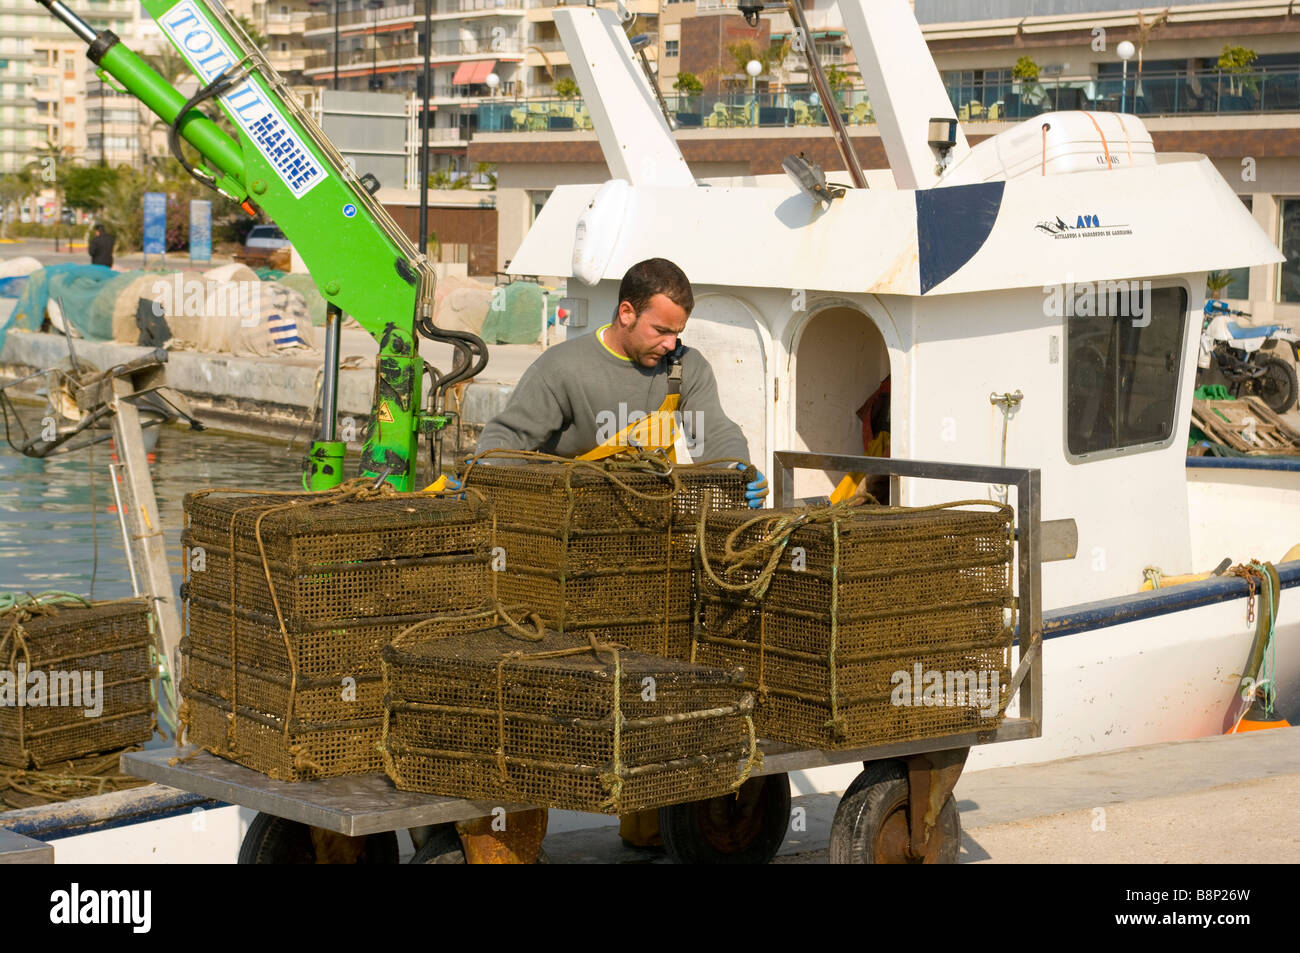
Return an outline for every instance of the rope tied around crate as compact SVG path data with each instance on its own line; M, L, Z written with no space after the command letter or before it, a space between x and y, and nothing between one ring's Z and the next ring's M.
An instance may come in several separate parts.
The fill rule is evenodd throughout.
M20 653L24 669L31 669L31 651L27 641L24 623L38 617L54 615L63 607L70 605L91 607L89 600L71 593L55 590L48 590L35 594L7 595L0 611L0 620L5 620L4 633L0 638L0 657L4 657L5 648L9 650L5 667L15 675L14 692L26 692L26 685L17 681L17 668ZM22 758L26 763L31 763L31 753L26 747L25 705L18 704L15 697L17 713L17 740Z
M697 548L701 566L711 583L725 591L743 593L756 602L762 602L794 533L803 527L829 523L831 539L828 663L830 717L824 724L836 742L848 738L848 725L840 710L837 657L840 629L841 519L862 510L855 501L846 501L778 515L760 514L739 524L727 534L723 542L721 575L711 563L707 541L707 517L710 510L707 489L696 528ZM873 515L909 514L976 506L1009 516L1011 509L1007 504L988 500L965 500L914 507L872 505L868 511ZM758 668L756 690L760 698L766 698L767 613L760 611L758 615ZM721 577L738 569L751 568L762 565L752 580L731 583ZM758 537L743 546L739 541L758 526ZM697 630L700 624L697 612L695 623Z
M612 700L613 741L612 760L608 770L599 774L600 783L607 796L599 803L602 810L617 807L623 784L621 756L624 717L622 707L622 663L620 651L623 647L615 643L601 642L593 632L589 632L587 646L536 652L515 651L504 654L498 661L496 668L496 698L497 746L494 753L501 779L507 786L513 783L509 775L506 742L504 690L506 664L524 659L531 661L571 657L592 652L599 660L602 653L608 653L613 667ZM541 620L531 613L528 618L535 619L538 628L535 634L517 625L507 625L507 632L513 637L532 642L540 642L545 635Z
M293 497L285 502L268 506L262 501L232 510L228 527L229 558L231 567L229 592L231 700L231 709L227 716L227 745L232 752L237 746L237 718L238 696L236 621L236 523L243 513L259 511L253 527L262 569L284 645L290 669L288 698L282 731L296 768L319 768L298 746L288 745L299 680L297 659L284 617L271 571L262 533L262 524L267 516L297 508L323 506L399 497L407 498L417 496L457 497L467 493L483 504L484 498L478 492L468 488L443 491L429 490L401 492L385 481L377 483L369 476L347 481L334 488L310 494L306 499L302 490L280 491L256 491L240 488L218 487L187 494L185 507L212 494L225 493L264 497Z
M467 485L474 468L489 458L511 458L529 461L560 464L566 467L565 487L570 496L570 510L567 517L572 517L572 473L579 470L599 475L633 497L650 502L670 502L682 489L681 479L672 463L643 451L635 453L619 454L599 462L565 457L539 451L511 450L503 448L483 451L468 458L461 479L462 484ZM620 470L648 473L671 479L672 489L664 495L644 492L620 479L616 473Z

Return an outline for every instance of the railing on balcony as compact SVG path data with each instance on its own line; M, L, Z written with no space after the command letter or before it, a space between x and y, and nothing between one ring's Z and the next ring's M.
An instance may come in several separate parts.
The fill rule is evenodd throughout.
M457 56L468 56L475 55L487 58L504 54L519 54L521 45L518 40L509 38L505 39L485 38L447 41L435 41L432 45L432 58L436 60ZM353 50L342 50L339 54L339 67L355 68L376 62L381 65L390 64L394 61L423 59L423 45L414 43L396 44L379 43L377 50L368 46ZM309 56L305 68L309 70L334 66L334 53L330 51Z
M1018 120L1054 110L1124 111L1139 115L1175 115L1255 112L1300 111L1300 70L1270 70L1235 74L1214 70L1194 71L1146 72L1139 83L1135 71L1131 71L1126 83L1120 76L1097 79L1041 79L1031 82L950 83L947 90L961 121L997 120Z
M424 2L395 6L377 10L341 11L339 17L340 29L370 26L377 19L379 24L407 18L422 18L425 10ZM434 3L433 15L504 12L522 12L525 5L524 0L442 0ZM332 0L324 0L318 7L326 11L312 15L306 25L306 30L333 29L334 23Z
M434 142L442 142L464 140L468 140L470 133L466 130L456 127L431 127L429 130L430 136L430 140Z
M1140 89L1130 74L1124 100L1126 110L1142 115L1185 115L1248 112L1300 111L1300 69L1239 74L1204 71L1198 73L1144 74ZM1087 81L951 85L948 91L962 121L1014 120L1056 109L1118 110L1122 83L1119 78ZM751 96L747 91L695 96L668 94L665 101L679 128L721 128L825 126L825 110L815 93L789 91ZM589 112L581 99L551 98L479 103L477 129L482 132L580 131L592 129ZM865 89L849 88L835 94L840 115L849 126L873 124L876 120Z
M786 127L826 125L825 113L816 95L785 92L752 96L747 93L689 96L669 95L665 99L680 128ZM478 131L483 132L579 131L593 129L588 110L581 99L533 99L504 103L485 103L478 106ZM874 122L874 116L864 90L848 89L837 94L840 113L848 125L860 125Z
M382 24L389 21L412 17L416 14L416 4L406 4L398 6L383 7L376 10L365 9L339 12L338 21L339 28L350 28L358 26L369 26L375 23ZM315 4L326 11L313 16L307 21L306 30L333 28L335 21L333 5L338 0L323 0L322 4ZM423 14L422 3L419 7L419 13Z
M484 84L454 86L448 85L435 85L431 91L431 99L438 100L460 100L473 101L484 100L495 97L500 98L513 98L517 89L514 80L503 80L495 94Z

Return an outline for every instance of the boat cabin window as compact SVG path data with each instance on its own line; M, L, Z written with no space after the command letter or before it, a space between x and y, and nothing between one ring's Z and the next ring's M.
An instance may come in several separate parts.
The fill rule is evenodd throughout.
M1174 425L1186 319L1187 291L1179 287L1151 288L1149 282L1098 283L1094 288L1077 287L1066 318L1067 453L1073 457L1167 442L1171 438Z

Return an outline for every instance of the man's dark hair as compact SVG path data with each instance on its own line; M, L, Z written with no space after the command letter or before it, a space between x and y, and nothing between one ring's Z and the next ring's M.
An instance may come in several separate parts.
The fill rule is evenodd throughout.
M648 306L654 294L663 294L689 314L693 310L694 300L690 283L683 271L671 261L663 258L651 258L637 263L627 271L621 281L619 289L619 302L629 301L638 317Z

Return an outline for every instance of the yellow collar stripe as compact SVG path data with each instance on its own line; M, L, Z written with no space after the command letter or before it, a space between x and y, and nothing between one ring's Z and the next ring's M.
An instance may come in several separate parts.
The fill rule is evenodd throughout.
M631 362L631 358L620 354L613 350L604 340L604 332L613 325L608 323L597 330L596 334L601 344L610 354L623 361Z

